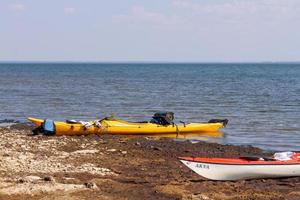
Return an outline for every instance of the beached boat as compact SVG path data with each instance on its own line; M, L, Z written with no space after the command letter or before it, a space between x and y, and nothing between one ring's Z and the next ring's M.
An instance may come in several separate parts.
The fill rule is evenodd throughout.
M49 134L62 135L76 135L99 134L122 134L126 135L145 134L149 135L162 134L169 134L192 133L199 133L203 132L208 133L210 132L215 133L221 128L225 127L228 121L229 120L210 120L210 122L204 123L184 123L178 124L163 122L163 123L154 121L146 122L129 122L113 118L105 118L101 120L97 120L88 122L66 121L66 122L47 120L39 119L30 117L27 119L39 127L40 127L41 132L45 132Z
M293 153L290 159L286 160L278 160L274 158L245 157L238 158L234 159L224 158L207 158L181 157L180 160L181 162L189 168L198 174L206 178L214 180L236 180L247 179L270 178L289 177L300 176L300 153Z

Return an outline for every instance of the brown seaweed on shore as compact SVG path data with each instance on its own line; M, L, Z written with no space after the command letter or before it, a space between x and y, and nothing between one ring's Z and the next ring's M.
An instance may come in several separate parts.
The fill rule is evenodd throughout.
M171 139L164 139L154 140L143 137L130 137L106 135L76 136L68 137L64 136L58 137L32 136L31 127L18 125L10 128L0 128L0 199L184 199L188 200L197 199L205 200L220 199L300 199L300 178L268 179L241 181L211 181L199 176L181 164L177 158L181 156L234 157L244 155L258 154L267 156L271 153L262 151L261 149L249 146L235 146L201 142L194 144L187 141L183 142L177 142Z

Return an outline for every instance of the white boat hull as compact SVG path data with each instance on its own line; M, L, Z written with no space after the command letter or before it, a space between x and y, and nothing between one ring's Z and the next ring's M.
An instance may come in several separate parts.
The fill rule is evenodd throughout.
M205 162L181 160L182 163L195 172L200 175L206 178L214 180L236 180L249 179L268 178L291 177L296 176L300 176L300 164L265 164L267 165L262 164L256 165L258 164L225 164L205 163Z

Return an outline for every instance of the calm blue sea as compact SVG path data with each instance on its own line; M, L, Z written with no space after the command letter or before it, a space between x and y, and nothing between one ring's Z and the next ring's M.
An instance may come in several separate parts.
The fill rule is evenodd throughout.
M144 120L149 119L155 111L166 110L175 112L176 119L187 121L206 121L212 118L229 118L229 125L224 129L225 135L221 142L233 144L252 145L270 150L300 150L300 64L85 64L79 63L47 64L43 63L25 64L1 64L0 66L0 119L14 119L24 121L29 116L61 120L68 119L79 119L84 120L100 118L113 113L120 118L128 120Z

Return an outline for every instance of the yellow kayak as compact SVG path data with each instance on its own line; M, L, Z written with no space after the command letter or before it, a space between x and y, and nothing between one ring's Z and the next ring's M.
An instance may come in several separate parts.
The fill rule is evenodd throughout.
M204 123L187 123L163 125L150 122L129 122L117 119L103 118L105 119L92 121L85 123L69 121L65 122L57 121L51 121L50 128L52 130L48 131L48 135L77 135L100 134L109 134L132 135L145 135L168 134L193 133L211 133L218 132L219 129L224 127L228 123L221 120ZM27 119L42 129L49 129L44 127L49 121L30 117Z

